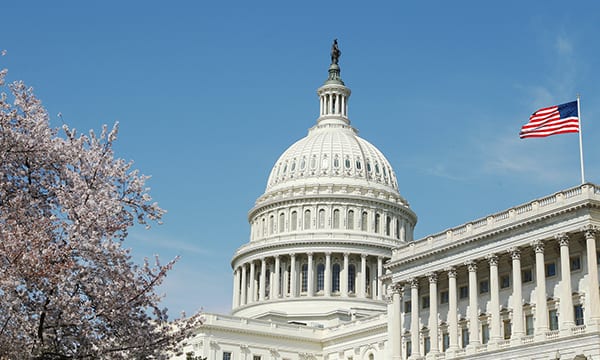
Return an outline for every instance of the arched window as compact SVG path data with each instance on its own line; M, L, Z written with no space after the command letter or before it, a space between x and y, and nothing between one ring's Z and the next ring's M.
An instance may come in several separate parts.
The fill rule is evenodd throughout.
M262 218L262 235L263 237L267 235L267 230L266 219L264 218Z
M306 292L307 291L308 279L308 265L306 264L302 264L301 271L301 290L302 292Z
M351 230L355 229L354 228L354 212L353 210L349 210L348 212L347 219L347 228Z
M319 291L323 291L324 289L324 280L325 274L324 276L325 269L325 265L321 263L317 265L317 292Z
M379 234L380 232L380 214L375 214L375 233Z
M280 233L284 232L285 226L285 215L284 213L280 213L279 218L278 232Z
M294 210L291 214L290 228L292 228L289 230L293 231L297 230L297 226L298 218L296 210L295 212Z
M269 220L269 234L273 234L274 232L275 223L274 220L274 216L272 215L270 215Z
M333 213L333 228L335 229L339 229L340 225L340 211L337 209L335 209Z
M324 209L320 209L318 213L318 227L321 229L325 228L325 211Z
M391 232L391 221L392 223L391 217L387 216L386 219L386 223L385 234L386 236L390 236Z
M311 211L309 210L305 210L304 215L304 229L310 229L311 225L310 223L311 221Z
M395 234L397 239L400 239L400 223L399 219L396 219L396 225Z
M339 292L340 290L340 265L336 263L336 264L333 265L332 272L332 292Z
M361 230L363 231L367 231L367 226L368 214L365 210L365 212L362 212L361 219Z
M348 268L348 291L351 292L355 292L355 285L356 269L354 264L350 264Z

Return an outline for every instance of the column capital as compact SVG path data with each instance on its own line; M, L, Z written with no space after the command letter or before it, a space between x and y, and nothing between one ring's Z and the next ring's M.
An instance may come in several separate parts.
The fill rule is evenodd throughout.
M276 260L280 258L280 255L279 254L272 256L275 258L273 259L277 259Z
M447 273L449 278L456 278L457 272L456 268L453 266L445 269L445 270Z
M585 225L581 230L584 234L585 238L588 239L593 238L594 240L599 231L598 227L593 225Z
M418 288L419 282L418 278L412 278L407 281L410 283L411 288Z
M325 254L327 256L331 256L332 252L330 251L326 251Z
M535 253L543 253L544 251L544 242L541 240L536 240L531 243L531 245L534 249Z
M361 258L366 258L368 255L365 253L361 253Z
M477 270L477 265L475 261L469 260L470 261L466 261L465 264L467 267L469 272L476 272Z
M311 251L310 251L306 253L308 257L312 257L313 256L313 252Z
M397 293L401 295L401 297L403 293L405 288L405 284L402 282L397 282L392 284L389 289L390 293L393 294Z
M435 272L431 272L425 275L429 278L429 283L437 283L438 278L438 274Z
M569 244L569 238L568 234L564 233L559 233L554 236L554 237L558 242L561 247L564 246L568 246Z
M349 252L345 252L343 253L344 257L347 257L351 254Z
M498 257L497 255L492 253L492 254L487 255L486 258L488 261L490 266L497 266L498 264Z
M292 257L295 257L296 254L293 252L289 254L291 258Z
M512 247L508 249L507 248L507 253L510 255L512 260L520 260L521 252L521 250L517 247Z

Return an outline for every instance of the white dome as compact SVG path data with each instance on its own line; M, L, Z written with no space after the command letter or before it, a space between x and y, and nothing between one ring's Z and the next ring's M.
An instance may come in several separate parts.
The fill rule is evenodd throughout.
M291 146L282 154L275 164L270 174L267 185L266 192L275 191L285 188L329 182L338 184L359 185L378 188L394 193L398 193L397 179L389 162L375 146L358 136L356 130L349 125L338 122L321 121L319 124L310 129L308 135Z

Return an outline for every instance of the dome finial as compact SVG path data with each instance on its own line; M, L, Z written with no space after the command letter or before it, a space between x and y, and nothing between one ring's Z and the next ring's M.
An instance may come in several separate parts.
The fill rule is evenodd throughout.
M339 57L341 56L341 52L338 47L338 43L336 38L335 40L334 38L331 51L331 64L335 64L337 65L339 61Z
M339 50L338 43L337 39L334 39L331 49L331 63L328 71L329 73L328 78L324 84L336 84L345 85L341 79L339 63L339 59L341 55L341 51Z

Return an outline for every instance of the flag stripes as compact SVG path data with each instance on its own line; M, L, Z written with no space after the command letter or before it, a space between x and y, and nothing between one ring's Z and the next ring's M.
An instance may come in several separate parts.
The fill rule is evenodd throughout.
M557 134L570 133L575 133L579 132L579 121L577 105L577 101L571 102L555 106L539 109L530 116L528 123L522 126L520 134L520 138L525 138L544 137Z

